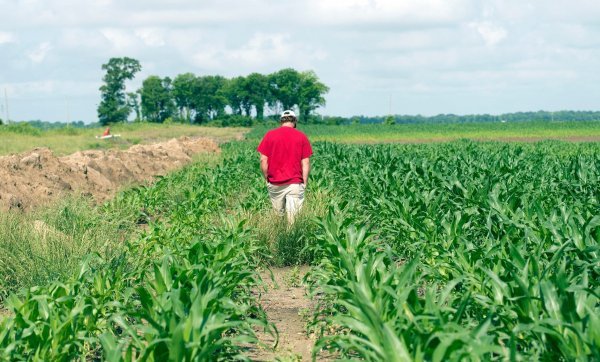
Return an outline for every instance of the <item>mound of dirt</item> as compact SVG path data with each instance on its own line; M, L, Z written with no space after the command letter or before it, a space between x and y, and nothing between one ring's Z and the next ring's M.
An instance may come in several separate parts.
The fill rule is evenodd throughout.
M0 157L0 209L26 209L45 203L68 193L76 192L91 196L97 201L101 202L112 196L123 185L151 180L155 175L163 175L191 161L193 155L202 152L220 152L217 142L206 138L192 139L184 137L159 143L133 146L126 151L106 150L95 150L81 151L68 156L56 157L48 148L37 148L29 152Z

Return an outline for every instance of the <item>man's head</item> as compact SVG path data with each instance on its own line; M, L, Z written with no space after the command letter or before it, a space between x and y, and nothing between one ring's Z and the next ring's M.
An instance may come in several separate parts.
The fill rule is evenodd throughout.
M280 123L283 124L289 122L293 123L294 127L295 127L297 122L297 118L294 112L290 110L287 110L283 112L280 118Z

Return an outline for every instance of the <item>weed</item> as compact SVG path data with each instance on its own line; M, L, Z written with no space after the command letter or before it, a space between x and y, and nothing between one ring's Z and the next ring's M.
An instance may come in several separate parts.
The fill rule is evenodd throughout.
M289 270L286 274L284 278L284 282L287 287L290 288L296 288L301 286L301 281L300 274L298 266L295 266Z
M298 354L291 352L289 352L289 353L282 356L279 356L275 358L275 361L280 362L301 362L302 360L302 356Z

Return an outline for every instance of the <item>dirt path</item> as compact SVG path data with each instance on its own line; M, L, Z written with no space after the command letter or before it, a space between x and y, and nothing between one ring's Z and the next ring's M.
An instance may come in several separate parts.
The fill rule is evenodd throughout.
M272 281L269 273L262 273L263 280L268 283L268 291L262 295L261 303L267 314L269 320L275 324L279 333L279 343L275 351L260 349L253 351L249 357L254 361L272 361L278 358L284 361L311 361L311 353L314 342L306 332L306 312L310 313L311 303L306 294L305 288L301 284L302 279L308 270L309 266L301 266L297 268L286 267L282 268L271 268L276 282ZM260 334L259 337L264 344L273 345L275 339L268 335Z

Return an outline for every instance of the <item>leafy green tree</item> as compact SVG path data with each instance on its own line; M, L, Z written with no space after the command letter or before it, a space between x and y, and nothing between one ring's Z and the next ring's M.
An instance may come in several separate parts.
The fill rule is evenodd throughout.
M140 100L140 90L135 91L137 92L128 92L127 95L127 103L129 107L133 110L136 116L135 121L140 121L142 118Z
M269 88L273 97L271 100L271 106L279 106L284 109L292 109L294 106L299 104L300 96L301 74L293 68L286 68L269 75Z
M264 119L264 111L265 105L270 99L269 83L267 77L258 73L253 73L246 77L237 77L230 80L225 88L225 94L234 114L244 115L248 117L252 116L252 109L256 110L256 118L260 120Z
M179 117L190 123L195 119L196 109L194 105L195 94L194 94L197 87L197 77L192 73L185 73L176 76L172 83L172 92L175 103L179 113Z
M227 100L224 94L224 87L226 83L226 78L218 75L214 76L211 75L207 76L201 76L196 79L193 93L194 99L193 104L196 111L196 121L201 123L214 118L225 114L225 108L227 104Z
M396 123L396 121L394 117L390 115L386 117L383 123L385 125L395 125Z
M99 121L102 125L118 122L126 122L132 108L127 103L125 91L125 81L133 79L136 73L141 70L141 66L138 60L126 57L121 58L113 58L109 59L108 63L102 65L102 69L106 71L103 78L104 84L100 87L101 95L101 101L97 109Z
M227 100L229 106L232 110L233 115L241 115L246 107L248 100L248 95L245 88L245 77L236 77L226 81L223 88L223 94ZM249 110L246 114L249 115Z
M141 91L141 105L142 113L145 119L151 122L161 123L174 114L175 110L175 105L171 91L171 79L167 77L163 79L157 76L150 76L144 80Z
M324 106L326 102L324 96L329 90L329 89L326 85L319 81L318 77L314 71L308 71L300 73L300 80L298 106L300 115L300 119L307 121L314 110L320 106Z
M304 121L308 121L312 112L320 106L325 105L324 94L328 92L329 88L321 82L313 71L299 72L291 68L287 68L274 73L269 76L269 82L272 99L270 99L271 105L280 106L284 109L291 109L297 105L299 112L300 120Z
M263 121L265 104L271 102L272 96L269 87L269 80L267 76L257 73L252 73L245 78L245 90L248 95L248 101L251 106L253 106L256 112L256 118Z

